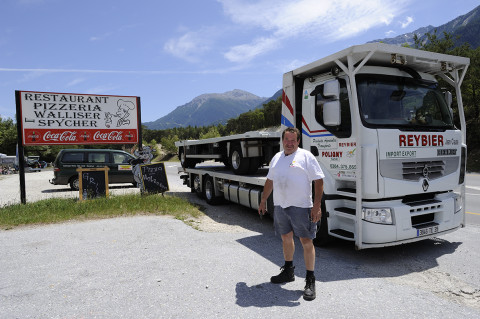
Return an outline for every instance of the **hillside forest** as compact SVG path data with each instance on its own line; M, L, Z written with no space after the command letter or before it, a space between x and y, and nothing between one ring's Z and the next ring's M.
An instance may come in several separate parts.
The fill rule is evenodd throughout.
M225 125L221 124L201 127L181 127L162 130L150 130L142 125L143 145L150 145L157 153L157 160L165 160L175 155L177 151L174 142L179 140L192 139L199 139L237 134L264 128L279 126L281 114L281 97L265 104L261 107L242 114L227 121ZM471 48L469 44L464 44L460 46L455 46L455 40L450 34L444 33L442 38L435 33L427 33L427 41L415 38L414 48L434 52L466 57L470 58L470 65L462 85L462 95L467 126L467 144L468 150L467 171L480 172L480 111L479 107L480 101L480 47ZM9 155L15 155L17 137L16 122L9 118L3 119L0 115L0 152ZM38 155L42 159L48 162L52 162L61 148L65 146L30 146L25 148L25 156ZM89 148L119 148L118 145L109 146L102 145L98 146L77 146ZM131 152L138 146L135 145L122 145L122 149ZM454 107L457 127L460 125L457 114L459 110ZM443 80L439 79L442 87L449 87ZM451 90L454 97L454 106L456 102L455 91Z

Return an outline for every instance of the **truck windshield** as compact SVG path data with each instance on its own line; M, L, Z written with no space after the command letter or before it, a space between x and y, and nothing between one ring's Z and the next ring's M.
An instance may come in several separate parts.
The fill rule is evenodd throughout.
M369 74L357 75L357 87L360 111L361 115L366 126L371 127L380 127L418 130L416 129L437 130L454 129L453 122L449 109L441 91L440 90L437 83L423 80L417 80L412 78L389 76L382 76Z

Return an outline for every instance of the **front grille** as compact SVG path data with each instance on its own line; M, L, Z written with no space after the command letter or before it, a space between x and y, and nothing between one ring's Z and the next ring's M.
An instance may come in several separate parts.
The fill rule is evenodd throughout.
M431 180L442 177L444 175L445 167L445 161L420 161L418 162L402 162L402 175L404 180L409 180L416 181L422 178L427 178Z
M445 156L446 157L441 157L418 159L386 159L380 160L380 174L384 177L401 180L416 182L422 179L434 180L457 172L460 161L460 156L453 156L449 157ZM427 177L424 176L425 173Z

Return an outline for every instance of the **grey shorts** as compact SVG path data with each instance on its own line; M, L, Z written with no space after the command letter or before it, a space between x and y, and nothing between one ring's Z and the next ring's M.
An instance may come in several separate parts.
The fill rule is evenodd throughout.
M314 239L316 236L317 228L317 224L310 221L311 208L290 207L284 208L280 206L274 206L274 219L275 229L277 233L284 235L292 231L297 236L301 238L307 238Z

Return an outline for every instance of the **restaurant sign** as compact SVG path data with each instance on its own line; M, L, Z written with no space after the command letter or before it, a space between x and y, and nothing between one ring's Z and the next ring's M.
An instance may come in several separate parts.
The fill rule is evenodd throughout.
M130 96L118 96L44 92L16 91L17 97L17 112L20 112L21 126L23 133L23 145L88 144L138 144L140 111L139 98Z

